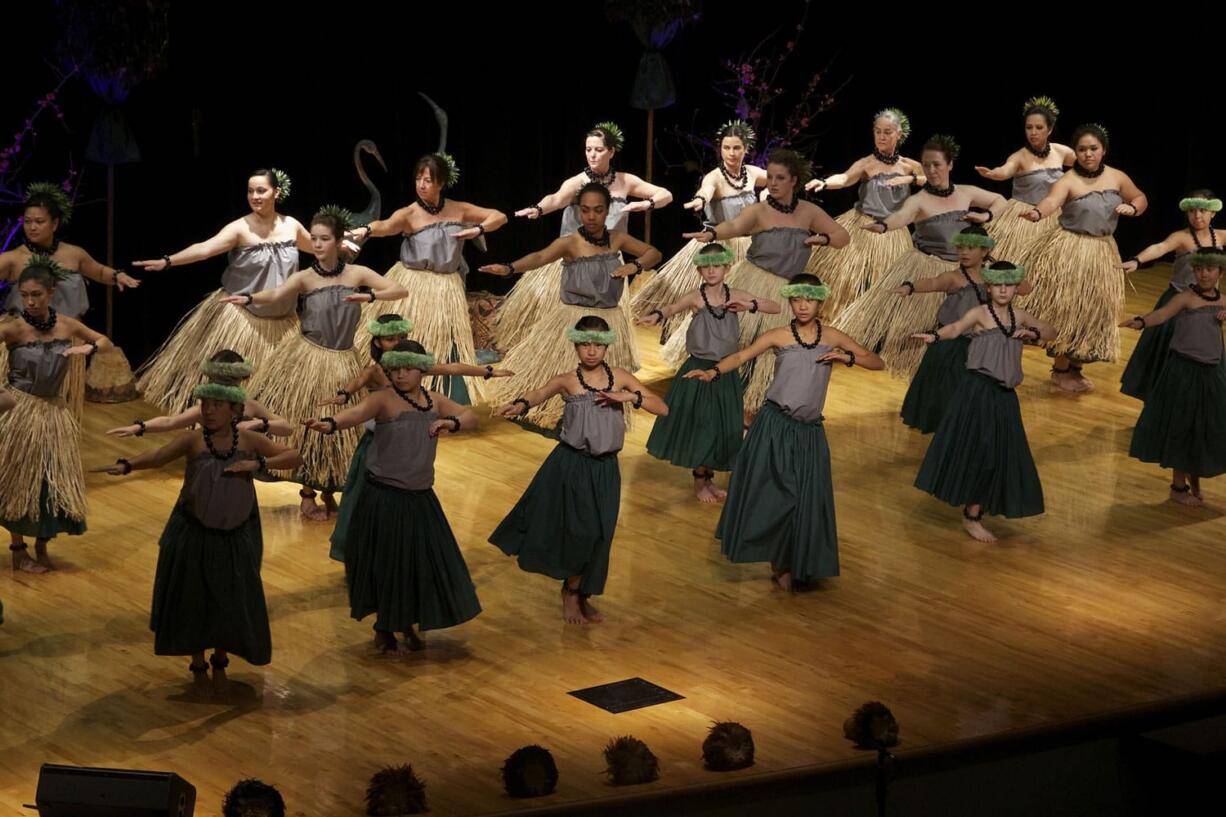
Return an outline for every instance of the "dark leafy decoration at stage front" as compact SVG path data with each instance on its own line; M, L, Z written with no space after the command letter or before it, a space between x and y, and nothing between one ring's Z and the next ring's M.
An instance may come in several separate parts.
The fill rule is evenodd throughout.
M604 751L609 779L613 785L631 785L647 783L657 780L659 776L659 768L658 759L644 742L631 736L622 736L611 741Z
M428 809L425 791L425 784L417 777L410 764L397 767L388 767L377 772L372 776L366 794L366 815L401 815L425 813Z
M728 771L746 768L753 765L755 750L752 734L749 729L736 722L717 722L712 725L702 747L704 766L713 771Z
M555 792L559 776L558 770L552 754L546 749L538 745L530 745L518 749L507 758L501 770L505 789L511 797L524 798L548 795Z
M855 743L857 748L878 750L898 745L899 724L888 707L881 702L872 701L862 704L844 724L844 736Z

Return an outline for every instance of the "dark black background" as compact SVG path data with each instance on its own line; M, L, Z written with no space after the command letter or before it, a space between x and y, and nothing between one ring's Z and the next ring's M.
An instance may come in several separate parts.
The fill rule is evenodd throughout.
M410 168L418 156L437 147L438 130L417 89L429 94L450 114L449 148L464 174L455 197L510 212L534 202L583 166L583 132L598 120L619 121L629 140L614 165L642 175L646 164L646 115L627 103L641 49L628 25L608 21L601 3L426 4L402 2L327 5L172 4L165 70L135 90L125 107L143 154L141 163L117 167L116 258L119 264L176 251L244 214L246 174L259 165L275 165L291 173L294 195L281 209L305 221L321 203L335 202L359 211L368 201L351 162L355 140L373 138L389 162L389 171L369 170L383 193L384 215L412 199ZM1063 109L1055 139L1063 142L1080 121L1101 121L1113 134L1109 163L1124 169L1149 196L1152 209L1139 220L1122 219L1117 238L1125 256L1184 224L1176 202L1193 186L1225 187L1221 163L1210 160L1221 139L1212 66L1190 63L1188 34L1138 20L1133 34L1110 33L1101 19L1025 22L1026 8L997 6L994 15L915 6L909 19L866 7L858 19L833 19L813 5L782 83L793 90L829 63L825 88L843 86L834 109L815 120L813 157L820 173L838 172L870 149L871 113L889 104L910 114L915 133L902 152L912 156L931 132L951 133L964 147L953 180L978 184L973 164L997 165L1022 143L1021 103L1031 94L1051 94ZM656 180L684 202L698 184L698 172L670 131L678 127L709 131L732 115L712 86L727 75L721 61L740 56L775 31L778 45L791 38L805 4L791 1L747 5L709 3L665 51L677 85L677 104L656 112ZM105 169L85 161L85 145L99 104L79 80L61 96L70 133L44 123L24 181L62 177L69 151L85 176L78 216L61 235L103 259L105 252ZM221 258L145 277L141 290L116 296L116 338L136 365L162 341L177 320L218 282L225 260ZM0 55L5 83L0 125L16 127L54 80L55 7L26 5L27 22ZM489 237L489 260L509 260L556 237L559 214L536 223L517 220ZM683 243L678 234L698 223L675 204L653 215L653 241L667 257ZM394 261L398 242L386 239L367 245L361 261L382 270ZM824 194L818 201L835 215L851 206L854 190ZM92 285L90 323L101 328L103 292ZM474 273L469 288L506 289L502 280ZM642 216L634 216L630 230L642 236ZM470 248L470 263L485 260Z

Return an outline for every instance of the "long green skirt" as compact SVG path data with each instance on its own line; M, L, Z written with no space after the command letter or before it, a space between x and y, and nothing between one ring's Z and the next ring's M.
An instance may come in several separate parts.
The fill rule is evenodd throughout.
M257 505L244 523L230 531L204 527L181 505L175 507L160 539L150 624L155 636L155 652L159 655L191 655L215 648L240 656L255 666L271 662L271 636L260 572L262 556L262 529Z
M915 481L915 486L954 506L980 504L985 513L1014 518L1044 513L1042 487L1028 444L1016 394L982 373L969 372L959 385L932 439Z
M966 364L970 342L968 337L960 336L951 340L935 342L927 347L906 394L900 412L904 424L925 434L934 432L938 427L952 396L961 380L968 375Z
M731 477L728 494L715 535L721 542L721 552L733 563L770 562L775 570L791 572L793 579L800 581L839 575L838 545L829 449L822 421L806 423L792 419L773 402L767 401L750 427Z
M330 538L330 558L344 563L345 541L354 511L366 481L366 458L367 450L374 436L368 429L361 437L356 447L350 464L338 509L334 530Z
M375 630L403 633L416 624L422 631L456 626L477 616L481 609L469 571L440 504L432 489L417 491L402 490L368 479L354 508L344 548L347 581L352 618L359 620L375 612Z
M1211 477L1226 473L1226 359L1216 364L1203 364L1171 351L1146 401L1135 427L1130 447L1130 456L1200 477Z
M668 416L656 418L646 446L648 453L675 465L693 469L702 467L717 471L731 471L742 442L743 431L742 384L738 376L723 376L711 383L683 377L689 371L709 369L717 362L700 359L690 356L675 375L665 400L669 408Z
M49 487L44 479L40 489L39 504L40 512L38 516L12 520L0 520L0 525L12 533L37 539L51 539L61 534L74 536L83 534L87 530L85 520L76 520L52 508L49 498Z
M573 576L581 576L580 592L587 595L602 594L608 571L611 545L619 513L621 481L616 453L593 456L560 442L545 460L520 499L491 535L489 541L508 555L516 556L521 570L564 580Z
M1169 320L1161 324L1143 329L1129 360L1121 376L1121 392L1140 400L1144 401L1156 382L1166 361L1175 325L1175 320ZM1154 308L1159 309L1172 299L1179 291L1169 285L1156 302Z

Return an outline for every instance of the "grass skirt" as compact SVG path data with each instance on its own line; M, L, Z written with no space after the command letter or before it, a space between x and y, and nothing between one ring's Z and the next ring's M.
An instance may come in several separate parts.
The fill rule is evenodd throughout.
M834 322L847 306L869 289L875 278L891 267L912 245L907 230L893 230L879 235L862 230L863 226L873 223L874 219L853 208L839 216L836 220L850 235L850 244L842 249L814 248L804 271L818 276L831 290L831 294L823 304L823 311L826 320Z
M1143 328L1121 377L1121 393L1144 401L1156 382L1167 360L1170 343L1174 333L1175 321L1172 319L1156 326ZM1154 307L1155 311L1168 303L1179 291L1169 285L1156 302Z
M915 481L915 486L954 506L980 504L984 513L1014 518L1044 513L1042 486L1029 448L1015 390L1004 388L985 375L969 372L959 384L932 439Z
M517 346L525 339L542 315L551 309L553 304L558 301L561 285L563 262L559 260L523 273L515 283L499 307L494 319L494 338L498 349L505 351Z
M582 576L580 591L593 596L603 592L608 572L611 545L619 513L621 482L616 453L595 457L560 442L545 460L520 499L492 534L489 541L508 555L517 556L521 570L564 580L572 576Z
M321 415L320 399L331 395L360 374L362 363L356 349L334 350L314 344L299 332L287 339L277 350L276 354L254 373L248 385L249 394L272 413L286 418L295 428L286 444L298 450L305 463L296 471L274 471L274 476L325 491L338 491L344 486L351 460L362 432L360 427L341 430L331 435L307 430L300 420Z
M360 620L375 612L375 629L386 632L406 632L415 624L423 631L457 626L482 612L470 574L434 490L404 491L367 479L353 512L345 545L346 574L352 618Z
M192 390L203 381L198 369L201 362L223 348L238 352L258 372L266 361L270 360L273 349L299 327L296 313L280 317L256 317L242 307L218 302L227 293L220 289L206 296L204 300L183 318L160 348L138 371L137 387L146 402L157 406L169 415L181 412L192 406Z
M919 366L905 396L900 412L904 424L925 434L934 432L938 427L948 405L962 379L968 374L966 367L970 341L965 335L951 340L939 341L927 346Z
M945 297L945 293L920 293L909 296L896 295L891 291L904 283L937 277L950 269L951 262L912 248L906 252L874 282L873 286L843 311L833 325L868 349L878 351L893 377L910 378L918 367L926 348L924 343L910 338L913 333L933 330L937 325L937 314Z
M258 506L254 506L250 517L238 527L227 531L205 527L181 506L176 505L160 539L150 623L154 635L156 655L190 655L217 648L239 656L254 665L267 665L271 659L271 636L260 572L263 545Z
M383 314L394 313L411 320L415 326L409 337L417 341L440 362L460 362L476 366L476 362L464 277L457 273L437 273L425 270L407 268L398 262L386 274L386 278L406 288L409 295L398 301L378 301L364 306L362 319L355 334L355 346L363 361L369 361L370 336L365 324ZM455 401L466 405L476 403L484 395L481 378L438 376L427 376L422 381L423 388L444 394Z
M1052 232L1060 229L1059 224L1060 209L1057 209L1048 217L1034 223L1019 216L1035 207L1017 199L1009 199L1004 213L984 226L989 235L995 239L996 245L991 251L992 258L1017 263L1027 250Z
M1172 351L1146 400L1133 432L1129 454L1137 459L1200 477L1212 477L1226 473L1226 362L1205 365Z
M1121 261L1115 240L1111 236L1094 237L1057 229L1033 244L1014 262L1024 266L1034 290L1018 299L1018 305L1036 317L1051 324L1057 333L1054 340L1045 342L1049 355L1066 356L1076 362L1116 361L1119 351L1118 319L1124 304L1124 274L1113 266Z
M739 377L722 376L711 383L683 378L686 372L711 368L717 362L690 357L674 377L665 401L670 409L668 415L656 418L646 445L649 454L678 466L693 469L703 467L718 471L731 471L742 442L743 432L742 386Z
M745 439L730 480L727 498L715 534L721 541L721 552L733 563L769 562L775 570L790 572L795 580L802 581L839 575L838 543L829 449L822 421L806 423L792 419L773 402L767 402L755 419Z
M80 457L79 425L63 398L47 399L35 397L16 389L9 389L17 404L0 417L0 474L5 482L0 495L0 525L16 533L42 538L51 538L60 533L77 535L85 531L86 500L84 475Z
M699 287L703 282L694 264L694 259L705 243L691 239L647 280L632 298L631 313L635 319L642 319L656 309L663 309ZM661 344L667 343L670 338L679 332L683 337L692 314L683 312L672 316L661 328ZM745 236L728 239L718 242L733 253L734 264L744 259L751 239Z

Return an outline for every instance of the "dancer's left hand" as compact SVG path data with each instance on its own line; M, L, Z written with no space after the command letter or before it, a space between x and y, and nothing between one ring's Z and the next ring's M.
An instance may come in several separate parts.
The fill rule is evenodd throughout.
M652 209L652 206L648 200L644 199L627 203L623 209L623 212L644 212Z
M961 220L973 224L977 224L981 225L988 222L989 218L989 214L985 213L969 212L963 215Z
M224 473L234 474L256 472L259 468L259 461L250 459L242 459L232 463L224 469Z
M437 437L443 434L449 434L454 433L454 423L450 420L441 418L436 420L430 425L428 433L431 438Z
M88 344L82 344L84 345L73 346L64 350L61 354L65 357L69 357L79 355L89 355L96 348Z
M633 274L637 273L638 269L634 264L623 264L611 272L610 276L614 278L625 278Z
M128 275L127 273L117 270L114 279L115 286L121 292L128 288L136 288L140 286L140 281Z
M839 349L832 349L816 358L816 362L820 364L822 363L829 364L835 362L846 363L851 360L851 356L843 350Z
M479 237L483 233L476 226L464 229L453 234L453 237L458 240L467 240Z

